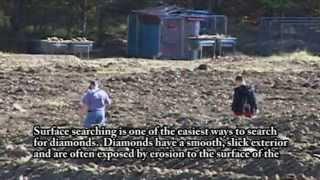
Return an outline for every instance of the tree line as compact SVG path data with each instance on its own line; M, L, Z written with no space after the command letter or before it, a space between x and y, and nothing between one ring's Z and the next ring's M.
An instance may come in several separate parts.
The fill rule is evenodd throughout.
M156 6L162 4L172 4L193 9L201 9L210 10L227 16L234 19L238 22L244 19L251 19L253 23L257 21L260 16L320 16L320 0L248 0L244 1L238 0L0 0L0 39L21 40L36 38L34 39L44 38L48 36L55 36L69 38L79 36L83 36L88 37L94 40L101 40L109 36L113 36L126 37L126 19L128 14L135 9L140 9L151 6Z

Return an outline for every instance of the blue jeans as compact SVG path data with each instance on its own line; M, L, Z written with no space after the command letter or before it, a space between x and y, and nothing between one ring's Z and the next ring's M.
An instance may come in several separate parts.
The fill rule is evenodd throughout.
M92 112L88 112L88 113L85 120L84 125L85 128L90 128L95 125L100 125L104 126L106 124L105 111L96 111Z

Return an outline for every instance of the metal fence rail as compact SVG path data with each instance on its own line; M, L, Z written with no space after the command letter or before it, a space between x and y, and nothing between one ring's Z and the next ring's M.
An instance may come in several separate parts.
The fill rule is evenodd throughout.
M275 53L290 52L301 50L305 50L316 53L320 53L320 17L264 17L260 19L259 33L258 34L257 50L260 54L265 55L270 55Z

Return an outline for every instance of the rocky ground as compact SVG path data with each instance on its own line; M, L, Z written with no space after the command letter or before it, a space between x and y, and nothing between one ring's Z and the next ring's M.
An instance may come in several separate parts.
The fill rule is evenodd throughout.
M82 179L271 179L320 179L320 58L308 56L300 53L281 57L259 58L243 56L221 58L217 60L205 60L189 62L185 61L162 61L127 59L80 60L71 56L41 56L0 54L0 159L0 179ZM290 140L290 146L282 151L282 157L277 160L216 160L212 159L192 160L179 160L173 159L165 161L121 161L105 162L97 160L84 160L80 161L64 160L35 160L30 157L32 149L32 126L36 124L48 126L55 125L71 127L80 126L81 118L77 113L79 99L86 88L88 81L94 78L101 80L103 87L112 95L114 103L110 111L111 117L109 127L127 126L132 127L151 127L156 125L191 126L199 126L215 128L224 127L266 127L273 125L278 129L282 136ZM259 104L262 110L258 118L250 122L246 120L234 121L230 112L230 107L234 76L240 73L244 74L250 83L255 84L259 98Z

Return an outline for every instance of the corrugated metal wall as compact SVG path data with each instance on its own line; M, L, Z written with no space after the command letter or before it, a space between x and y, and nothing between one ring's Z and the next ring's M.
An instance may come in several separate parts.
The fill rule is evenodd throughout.
M143 16L135 14L133 14L128 17L128 56L138 57L151 58L157 58L159 54L160 50L160 25L158 17L150 16Z
M140 31L140 53L141 57L148 58L157 58L159 54L160 50L160 25L158 24L141 24L140 27L141 28Z
M136 15L130 15L128 18L128 56L135 57L139 56L139 27L138 16Z
M183 34L181 33L183 30L183 19L181 18L166 18L165 20L164 18L161 27L161 56L162 58L175 59L181 59L183 55Z

